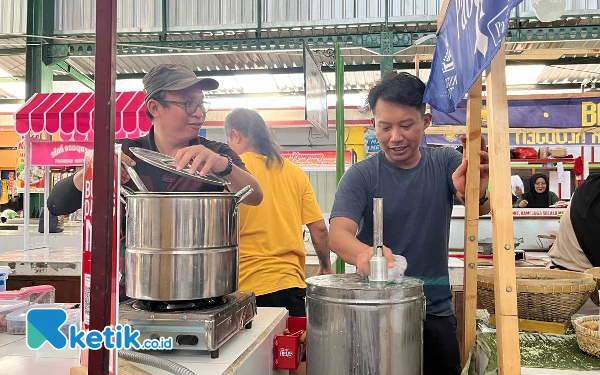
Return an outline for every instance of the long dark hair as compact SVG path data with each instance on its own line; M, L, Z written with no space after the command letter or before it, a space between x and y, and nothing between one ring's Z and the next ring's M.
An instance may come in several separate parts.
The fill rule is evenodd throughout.
M252 146L256 152L266 157L266 163L268 169L275 164L280 168L283 166L283 159L280 154L281 149L274 136L270 128L268 128L263 118L255 111L241 108L237 108L227 115L224 122L225 131L228 138L231 134L232 130L237 130L250 140Z

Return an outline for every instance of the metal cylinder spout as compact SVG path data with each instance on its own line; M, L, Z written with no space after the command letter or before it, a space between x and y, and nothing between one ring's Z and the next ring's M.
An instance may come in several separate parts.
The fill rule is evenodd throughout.
M383 198L373 198L373 242L374 254L370 261L370 270L369 281L372 286L384 286L387 284L388 272L387 262L383 254Z

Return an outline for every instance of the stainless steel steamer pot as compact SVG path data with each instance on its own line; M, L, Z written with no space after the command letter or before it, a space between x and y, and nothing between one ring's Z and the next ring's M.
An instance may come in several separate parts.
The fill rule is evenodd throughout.
M357 274L315 276L307 279L307 374L350 375L376 374L381 375L421 375L422 361L423 324L425 317L425 300L422 281L405 276L401 284L390 284L384 287L373 287L363 278Z
M145 192L135 193L123 191L126 199L126 249L125 253L126 269L126 296L133 298L147 300L169 301L203 299L223 296L237 291L239 275L239 225L238 204L254 191L248 186L236 193L181 193L173 192L163 193Z

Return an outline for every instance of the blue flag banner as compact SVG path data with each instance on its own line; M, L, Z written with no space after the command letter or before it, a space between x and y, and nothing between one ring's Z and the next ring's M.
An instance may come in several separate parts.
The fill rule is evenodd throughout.
M450 0L441 26L437 34L437 41L430 75L426 88L423 100L436 110L447 113L454 112L456 106L462 99L476 80L488 66L498 51L509 26L509 16L512 9L520 4L522 0Z

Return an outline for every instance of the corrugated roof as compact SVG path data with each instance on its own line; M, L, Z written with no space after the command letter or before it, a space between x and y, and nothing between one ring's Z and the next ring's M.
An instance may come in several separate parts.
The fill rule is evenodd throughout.
M581 65L555 66L550 66L545 68L538 78L538 83L581 83L585 81L598 81L600 78L600 64L583 64Z
M143 55L119 56L116 65L117 73L145 73L157 64L170 63L176 63L185 65L196 71L208 71L282 68L303 67L302 51L270 51L268 52L251 52L186 54ZM343 49L343 57L346 65L376 64L380 63L380 56L370 51L360 48ZM85 74L93 74L94 69L94 57L73 57L68 60L72 65ZM321 55L316 51L312 51L318 61L333 61L333 59Z
M0 86L0 99L15 99L16 97L12 94L10 92L3 90Z
M25 77L25 54L22 55L0 55L0 69L16 77Z
M10 37L6 36L8 37L2 39L0 43L0 52L1 54L3 49L24 48L26 45L26 41L24 37Z

